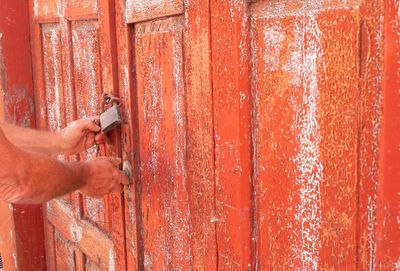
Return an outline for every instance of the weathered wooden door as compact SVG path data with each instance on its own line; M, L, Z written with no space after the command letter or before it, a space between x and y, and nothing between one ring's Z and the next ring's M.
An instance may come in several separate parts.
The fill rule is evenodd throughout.
M31 12L31 30L37 117L40 128L54 130L60 129L74 119L87 117L99 114L100 99L103 92L114 93L117 89L117 77L114 12L113 1L81 0L74 1L32 0L30 4ZM125 248L123 214L123 202L121 196L110 195L101 200L81 196L78 192L50 202L45 207L45 233L48 270L123 270L125 266ZM74 159L84 160L100 153L114 156L118 156L120 152L118 143L112 138L107 150L90 149L86 154Z
M379 155L382 92L384 8L396 6L393 1L355 0L295 1L227 1L187 0L161 1L119 0L117 4L117 39L121 96L130 97L131 141L126 150L136 153L137 184L128 193L130 199L126 205L127 251L128 266L146 270L288 270L388 270L396 267L396 256L386 260L377 252L380 227L387 221L396 222L379 211L379 206L393 211L396 207L380 197L379 188L384 182L391 183L393 179L382 179L379 174L381 159ZM397 255L393 242L379 248Z
M126 188L123 197L107 196L101 201L83 197L77 193L48 203L45 214L48 270L308 270L389 270L397 264L393 244L377 246L382 225L397 223L378 208L393 208L377 189L385 180L380 175L380 137L384 40L384 1L372 0L321 1L175 0L30 0L38 120L41 128L58 129L73 119L98 113L99 98L102 92L116 93L122 98L124 122L120 130L114 133L107 150L89 150L88 157L99 154L120 155L133 165L134 184ZM390 261L383 256L383 250L390 253ZM385 1L392 7L396 1Z
M129 98L130 110L125 115L130 117L130 129L124 129L124 134L130 134L131 142L124 142L124 150L134 162L136 185L126 192L126 219L127 261L129 270L200 270L205 269L214 270L217 266L217 258L215 222L213 120L210 47L210 9L208 1L185 1L181 0L165 1L155 1L121 0L116 2L118 60L121 97Z

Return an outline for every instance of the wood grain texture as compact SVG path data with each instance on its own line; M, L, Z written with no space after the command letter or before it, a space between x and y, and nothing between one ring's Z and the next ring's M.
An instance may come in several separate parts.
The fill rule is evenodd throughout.
M211 1L211 29L213 100L215 155L215 175L216 189L215 193L216 209L218 268L222 270L248 270L252 268L252 196L251 139L251 121L250 117L251 97L251 83L250 78L251 72L249 31L250 27L249 7L246 1Z
M213 97L212 86L211 54L210 12L209 8L210 0L185 1L185 12L187 20L185 21L184 38L185 92L187 119L187 178L189 193L191 236L190 242L191 260L191 269L196 270L215 270L217 266L217 252L216 233L214 153L213 111L212 102Z

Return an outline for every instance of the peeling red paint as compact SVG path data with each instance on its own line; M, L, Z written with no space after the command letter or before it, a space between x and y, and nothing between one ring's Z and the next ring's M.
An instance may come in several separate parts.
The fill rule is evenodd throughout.
M56 130L75 118L97 114L101 92L119 93L123 102L124 122L120 131L112 135L110 145L105 149L92 149L77 159L85 159L99 154L118 155L130 160L134 169L134 184L125 188L124 198L108 196L103 200L95 200L76 194L48 204L46 210L46 226L47 262L50 269L104 270L395 270L399 268L398 233L398 188L395 183L398 173L398 93L392 90L399 88L399 1L348 0L300 1L230 0L226 1L190 0L99 0L30 0L37 120L41 128ZM14 97L3 105L10 114L22 114L14 108L32 112L31 101L14 104L24 91L29 94L29 88L9 88ZM0 76L5 73L2 57L0 36ZM2 75L1 88L10 79Z

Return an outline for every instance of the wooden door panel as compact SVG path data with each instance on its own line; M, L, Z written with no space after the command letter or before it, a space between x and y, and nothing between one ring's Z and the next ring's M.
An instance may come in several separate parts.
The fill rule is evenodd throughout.
M39 122L42 129L58 130L76 118L84 118L99 114L102 92L115 92L114 87L116 83L115 48L112 40L113 30L110 6L111 1L35 1L31 0L33 53L35 64L35 75ZM123 270L125 266L125 257L122 200L121 196L107 196L100 200L82 196L78 193L73 193L62 200L58 199L49 203L46 208L46 221L49 225L47 235L47 254L53 256L48 259L49 265L61 270L85 270L85 266L89 266L93 270ZM78 157L72 157L68 160L85 160L101 155L119 156L119 146L114 133L106 149L92 148Z
M54 18L53 19L58 17L58 1L56 0L33 0L31 3L32 10L34 18L38 21L48 20L52 18Z
M91 223L85 220L78 220L74 218L72 210L60 201L55 200L48 203L47 206L47 220L54 226L56 230L55 234L61 234L61 237L73 243L75 247L82 251L85 255L86 261L89 260L95 264L106 270L111 266L115 266L115 253L113 241L109 236L100 230ZM55 257L55 262L58 261L57 251Z
M182 14L184 10L183 0L126 0L126 21L130 23L149 20L151 19L170 16L173 15Z
M127 191L126 208L128 270L187 270L193 268L197 270L215 270L217 258L215 234L214 187L212 117L212 92L210 76L209 1L185 1L184 10L182 1L157 1L159 6L157 11L153 7L156 1L144 1L139 4L134 1L117 1L117 38L120 86L121 95L130 106L126 113L130 118L124 131L132 136L124 143L124 147L138 173L136 186ZM132 15L132 10L144 11L140 14ZM184 13L187 20L182 16L175 16ZM138 154L131 155L137 149Z
M70 20L74 19L77 20L81 18L85 20L89 18L98 18L99 4L97 0L71 0L64 2L65 10L65 17L69 19Z
M83 118L95 115L99 113L99 107L101 100L102 91L101 86L101 71L99 38L98 23L95 21L77 21L71 23L73 65L74 75L74 81L78 118ZM93 149L87 154L87 158L94 156Z
M76 269L75 264L74 253L74 249L72 243L71 243L67 240L65 240L61 234L57 233L55 237L55 248L56 266L56 270L59 270L72 271Z
M251 234L252 220L252 198L251 143L251 116L250 112L251 98L250 45L249 41L250 21L250 15L246 1L210 1L211 7L211 31L213 99L215 162L215 173L216 231L218 258L218 268L222 270L246 270L251 269L252 251L252 238Z
M358 64L359 48L358 44L359 18L358 10L339 10L296 17L271 18L258 11L253 23L254 52L256 65L254 82L255 116L254 123L256 199L257 255L256 261L262 269L271 265L275 268L304 268L311 270L322 268L348 269L354 265L356 211L357 133ZM257 6L256 10L264 6Z
M47 126L49 130L56 131L66 126L66 105L64 97L63 72L63 61L62 56L63 52L62 43L62 35L60 23L48 23L42 25L41 30L42 34L43 56L44 87L43 92L40 96L43 96L45 100L41 100L39 107L47 111L42 113L41 117L47 120L45 126ZM68 203L72 204L72 199L70 194L63 197ZM57 157L62 160L67 160L61 154Z
M143 209L144 267L148 270L172 269L179 266L184 269L188 268L189 258L189 216L188 193L186 185L186 152L185 135L186 127L185 120L183 64L183 16L149 23L142 23L135 25L135 41L138 99L141 170L141 183L142 193L141 198Z
M42 28L44 68L45 92L45 98L44 102L46 103L48 124L49 129L54 130L60 129L65 126L65 107L64 98L63 75L62 52L61 33L60 24L44 24Z

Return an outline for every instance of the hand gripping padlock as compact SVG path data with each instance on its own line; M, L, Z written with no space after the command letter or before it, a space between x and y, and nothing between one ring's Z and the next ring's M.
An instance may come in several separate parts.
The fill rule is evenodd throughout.
M107 133L111 131L121 124L122 121L120 107L120 99L110 94L104 92L103 96L103 100L101 104L101 110L102 112L100 116L100 122L101 130L105 133ZM110 105L111 103L111 107L109 107L105 112L105 105Z

